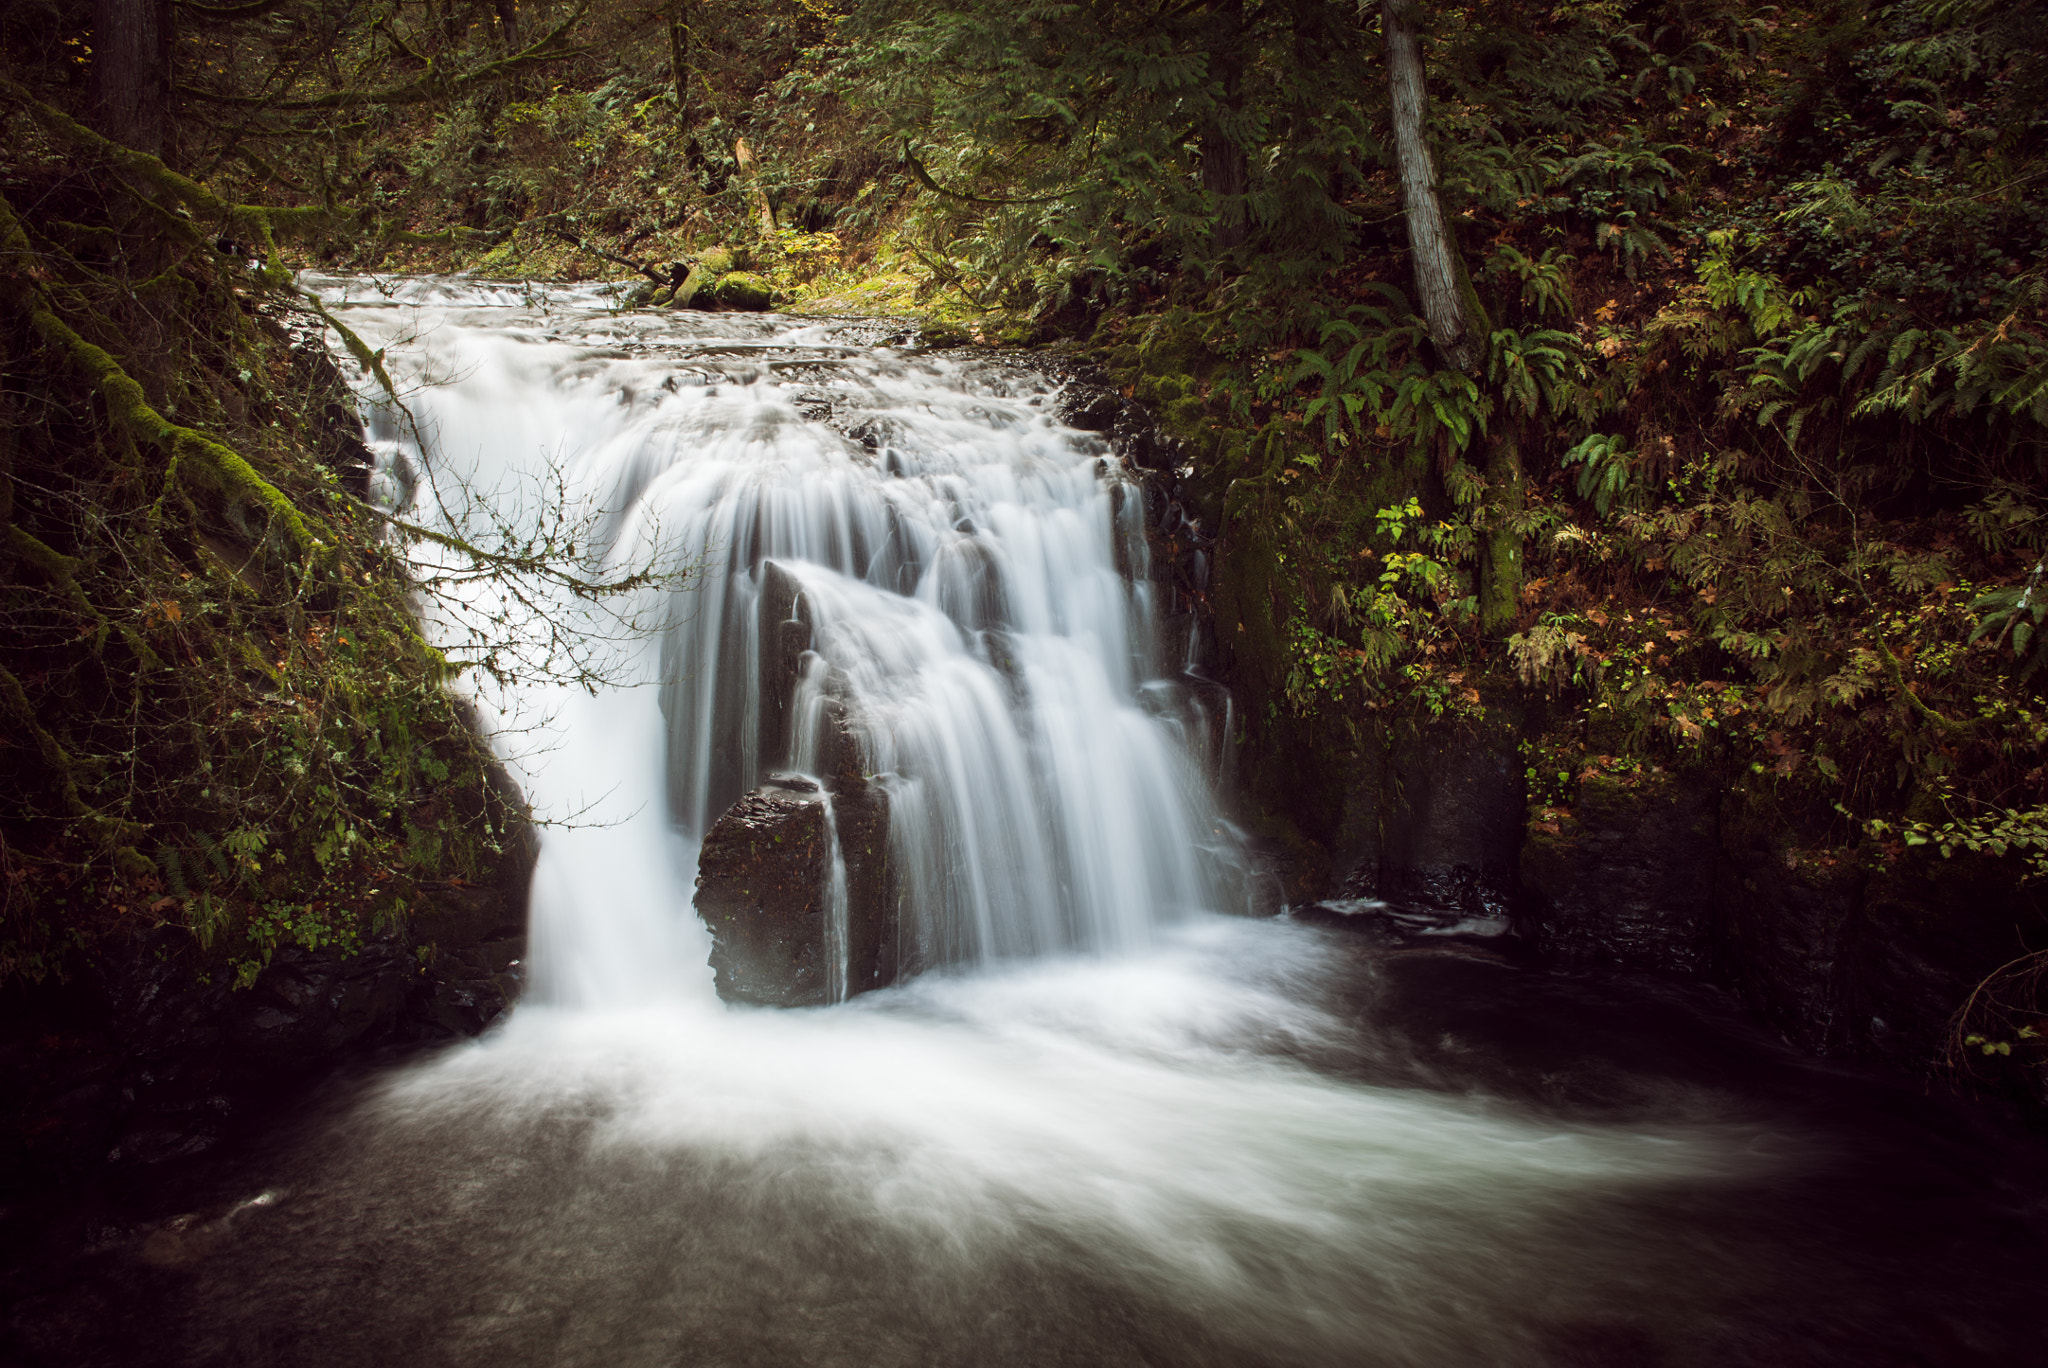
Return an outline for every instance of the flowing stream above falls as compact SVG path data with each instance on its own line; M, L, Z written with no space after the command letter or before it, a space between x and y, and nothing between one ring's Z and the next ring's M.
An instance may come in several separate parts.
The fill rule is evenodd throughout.
M598 289L324 278L312 282L385 359L409 412L377 411L378 494L417 521L474 536L551 537L593 577L646 566L690 576L605 602L483 579L429 604L430 626L455 654L510 637L469 687L547 827L531 905L533 992L484 1038L386 1072L134 1198L86 1208L13 1268L17 1308L0 1316L0 1356L32 1365L859 1365L1156 1365L1602 1368L2039 1363L2042 1196L2024 1160L1924 1098L1799 1059L1706 995L1645 983L1539 974L1478 946L1242 916L1244 862L1213 794L1223 718L1148 591L1138 499L1093 439L1056 423L1054 386L1036 366L919 352L874 323L612 311ZM722 809L783 769L829 778L852 740L864 783L886 792L906 978L830 1005L782 1011L720 1002L691 897L700 848ZM824 998L847 996L845 935L823 942L842 963Z

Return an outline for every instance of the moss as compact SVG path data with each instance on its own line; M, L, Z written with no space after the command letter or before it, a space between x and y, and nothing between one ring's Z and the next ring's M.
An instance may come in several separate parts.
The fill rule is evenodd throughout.
M707 307L711 299L718 279L717 273L701 262L693 266L683 282L673 292L666 306L675 309L700 308Z
M1161 413L1162 422L1168 431L1201 447L1213 447L1214 441L1211 431L1206 422L1206 403L1199 395L1188 394L1164 403Z
M773 302L773 291L767 280L758 275L746 272L734 272L720 278L713 290L713 298L720 307L751 312L760 312L769 309Z
M34 309L29 318L36 331L58 349L100 391L114 420L174 458L178 469L212 491L243 500L264 510L303 555L311 556L323 546L301 513L282 492L260 475L239 453L201 432L170 422L146 402L142 389L105 350L87 342L47 309Z
M1215 314L1198 314L1183 308L1176 308L1153 320L1144 328L1139 340L1140 368L1149 375L1194 375L1205 373L1215 363L1209 343L1222 316Z

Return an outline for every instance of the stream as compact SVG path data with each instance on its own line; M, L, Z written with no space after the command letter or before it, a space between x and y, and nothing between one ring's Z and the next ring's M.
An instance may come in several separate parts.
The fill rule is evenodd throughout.
M1100 440L1056 421L1057 379L1026 361L921 350L876 321L616 311L600 287L312 278L338 315L384 354L404 405L372 404L376 496L413 520L473 539L543 540L593 581L651 569L647 586L595 600L558 586L453 578L422 615L454 657L488 659L464 684L546 827L535 875L527 998L480 1040L350 1077L213 1155L65 1206L10 1263L0 1359L34 1365L1480 1365L2024 1365L2048 1360L2048 1219L2037 1146L1912 1089L1798 1056L1705 989L1531 970L1484 936L1380 934L1247 914L1256 881L1227 810L1215 699L1149 586L1140 498ZM692 900L699 848L720 812L778 770L822 774L831 716L841 718L887 802L903 981L864 993L849 967L844 898L828 898L824 1006L775 1011L720 1002ZM794 579L811 616L791 698L763 690L760 598L772 573Z

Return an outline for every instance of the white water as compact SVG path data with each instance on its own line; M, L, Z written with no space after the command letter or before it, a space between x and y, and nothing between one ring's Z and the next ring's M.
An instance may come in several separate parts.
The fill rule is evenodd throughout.
M582 1138L560 1162L591 1176L710 1163L740 1190L822 1194L802 1220L903 1241L887 1276L943 1301L1014 1261L1194 1320L1211 1358L1435 1364L1533 1361L1531 1318L1568 1318L1619 1296L1683 1300L1687 1271L1603 1212L1634 1194L1753 1170L1743 1132L1560 1125L1468 1099L1361 1083L1313 1062L1361 1049L1357 1027L1318 1004L1330 943L1304 928L1226 918L1235 848L1162 691L1147 595L1116 572L1144 558L1129 497L1119 521L1102 451L1051 421L1045 383L1022 371L847 344L858 331L777 318L610 313L591 289L527 292L428 279L380 291L325 279L327 297L388 358L418 429L384 416L372 431L394 492L401 459L452 506L469 490L536 518L535 472L560 469L570 501L595 516L604 565L696 565L691 588L631 606L659 631L599 648L613 682L591 692L533 679L482 697L537 808L581 823L546 831L532 905L533 997L493 1036L402 1077L361 1125L365 1170L446 1136L451 1117L514 1157L570 1117ZM762 775L756 597L770 560L801 581L818 649L796 702L794 768L816 768L820 691L841 696L891 804L917 955L949 970L832 1008L780 1013L719 1005L690 898L696 844L709 820ZM690 1236L744 1250L795 1317L814 1312L793 1226L755 1214L755 1225ZM646 1303L611 1295L603 1340L733 1274L678 1256ZM415 1204L517 1203L506 1182L423 1161ZM592 1277L577 1260L618 1237L572 1209L550 1209L573 1238L552 1247L563 1279ZM915 1361L874 1347L872 1317L843 1313L847 1345L796 1356L814 1361ZM485 589L437 627L456 646L483 614L520 611ZM658 1221L666 1180L634 1180L629 1226ZM526 1250L479 1278L533 1279Z

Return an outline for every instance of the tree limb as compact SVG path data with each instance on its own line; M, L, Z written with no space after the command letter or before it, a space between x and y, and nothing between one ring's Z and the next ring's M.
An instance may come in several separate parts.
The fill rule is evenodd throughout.
M938 184L930 175L921 161L911 153L906 142L902 155L902 160L917 180L927 188L943 196L967 202L994 205L1011 205L1047 203L1063 197L1059 195L1027 198L991 198L972 195L952 190Z
M584 0L565 21L524 50L465 73L447 76L435 62L415 80L396 86L366 91L338 91L302 100L276 100L260 96L224 95L180 85L178 93L222 105L299 111L413 104L449 98L479 86L505 80L533 66L577 56L585 49L563 45L561 40L584 15L589 1Z

